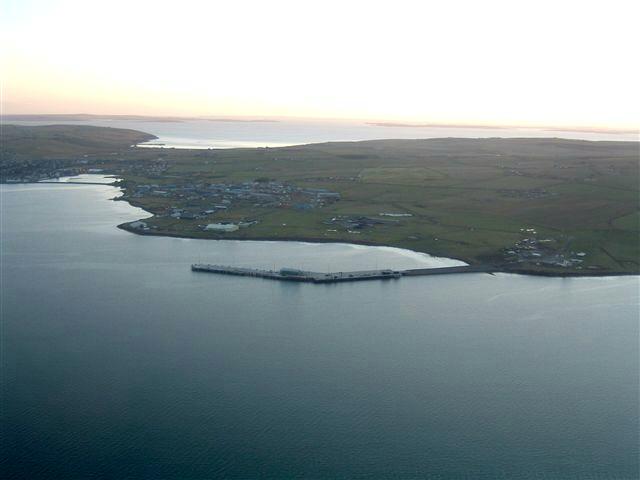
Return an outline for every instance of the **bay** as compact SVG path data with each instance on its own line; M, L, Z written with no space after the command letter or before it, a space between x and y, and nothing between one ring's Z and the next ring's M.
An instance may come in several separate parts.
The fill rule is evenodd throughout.
M506 275L473 274L326 285L298 284L190 272L190 263L203 262L269 268L286 266L313 269L410 268L461 264L405 250L337 244L213 241L137 236L114 228L117 224L148 216L144 211L111 199L120 193L108 185L1 185L1 423L0 466L5 478L342 478L617 479L638 478L639 277L553 278Z

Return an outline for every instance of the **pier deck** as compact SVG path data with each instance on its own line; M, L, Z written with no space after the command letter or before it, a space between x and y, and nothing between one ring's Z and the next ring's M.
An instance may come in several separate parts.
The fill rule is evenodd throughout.
M57 181L43 180L34 183L41 184L46 184L69 185L88 185L109 186L113 186L116 181L114 178L114 181L109 183L95 182L73 181Z
M493 273L501 270L491 265L463 265L465 266L442 267L418 269L410 269L402 271L403 276L418 276L444 274L467 273Z
M464 266L401 270L393 270L389 269L339 272L326 273L284 268L280 270L268 270L208 264L194 264L190 267L193 271L231 275L257 277L285 281L320 283L333 283L351 281L397 279L403 276L419 276L441 274L470 273L490 273L496 271L494 267L484 266Z

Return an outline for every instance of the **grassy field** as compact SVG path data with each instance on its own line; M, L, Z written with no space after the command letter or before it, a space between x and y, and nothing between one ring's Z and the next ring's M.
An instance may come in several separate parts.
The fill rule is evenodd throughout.
M3 157L13 157L40 160L50 158L59 158L71 155L79 155L105 153L111 153L125 149L135 144L156 138L155 136L138 131L125 129L85 126L63 125L53 125L28 127L12 125L2 125L0 132L0 151Z
M101 161L100 166L123 177L127 199L155 214L149 221L154 233L209 238L297 239L353 242L396 246L437 255L458 258L471 263L509 263L511 268L557 273L630 273L639 271L639 199L638 142L593 142L556 139L475 139L390 140L330 143L277 148L214 150L190 150L123 148L116 158L91 157ZM235 183L268 178L306 188L323 188L341 194L340 201L302 212L287 205L266 207L240 203L205 220L174 219L166 215L171 208L208 208L207 200L159 197L150 195L132 199L131 194L140 185ZM559 255L576 261L562 267L528 258L509 259L508 251L526 252L520 243L525 237L544 242L544 257ZM384 223L356 231L330 226L327 221L337 216L382 218L384 212L412 215L394 218L395 223ZM257 224L229 234L204 233L199 225L209 222L258 220ZM162 164L162 173L151 168Z

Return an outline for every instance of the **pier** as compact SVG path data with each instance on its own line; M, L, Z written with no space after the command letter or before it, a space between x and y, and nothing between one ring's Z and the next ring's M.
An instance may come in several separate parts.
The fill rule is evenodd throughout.
M69 185L90 185L109 186L113 186L116 181L114 178L114 181L109 183L94 182L74 181L63 181L43 180L34 183L41 184L46 184Z
M498 270L493 267L487 266L463 266L400 270L386 269L326 273L309 271L290 268L283 268L279 270L268 270L249 268L206 264L192 264L191 271L241 276L255 277L285 281L317 283L334 283L351 281L374 280L383 280L398 279L404 276L418 276L444 274L469 273L491 273Z
M402 271L403 276L417 276L432 275L445 274L468 273L492 273L500 271L502 270L498 268L490 265L466 265L462 266L443 267L416 269L410 269Z

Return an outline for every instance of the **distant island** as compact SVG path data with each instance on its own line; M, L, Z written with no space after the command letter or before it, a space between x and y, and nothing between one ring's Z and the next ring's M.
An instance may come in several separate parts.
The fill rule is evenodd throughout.
M205 150L138 148L134 145L157 138L143 132L124 129L67 125L29 127L3 124L0 153L0 181L5 183L32 182L54 177L96 172L118 175L123 192L121 199L150 212L151 216L119 227L139 234L218 239L254 239L341 242L394 246L465 261L473 265L499 265L502 271L556 275L639 274L640 232L638 142L596 142L550 138L389 140L339 142L272 148L212 149Z
M604 127L576 127L568 126L564 127L550 126L528 126L506 125L474 124L457 124L435 123L414 123L392 122L366 122L367 125L383 127L414 128L470 129L491 130L500 130L518 128L522 128L553 132L569 132L592 133L627 134L631 134L640 135L640 131L636 129L610 128Z
M450 128L473 129L498 129L496 130L511 128L513 127L494 125L468 124L452 124L430 123L414 123L392 122L366 122L367 125L386 127L413 128Z

